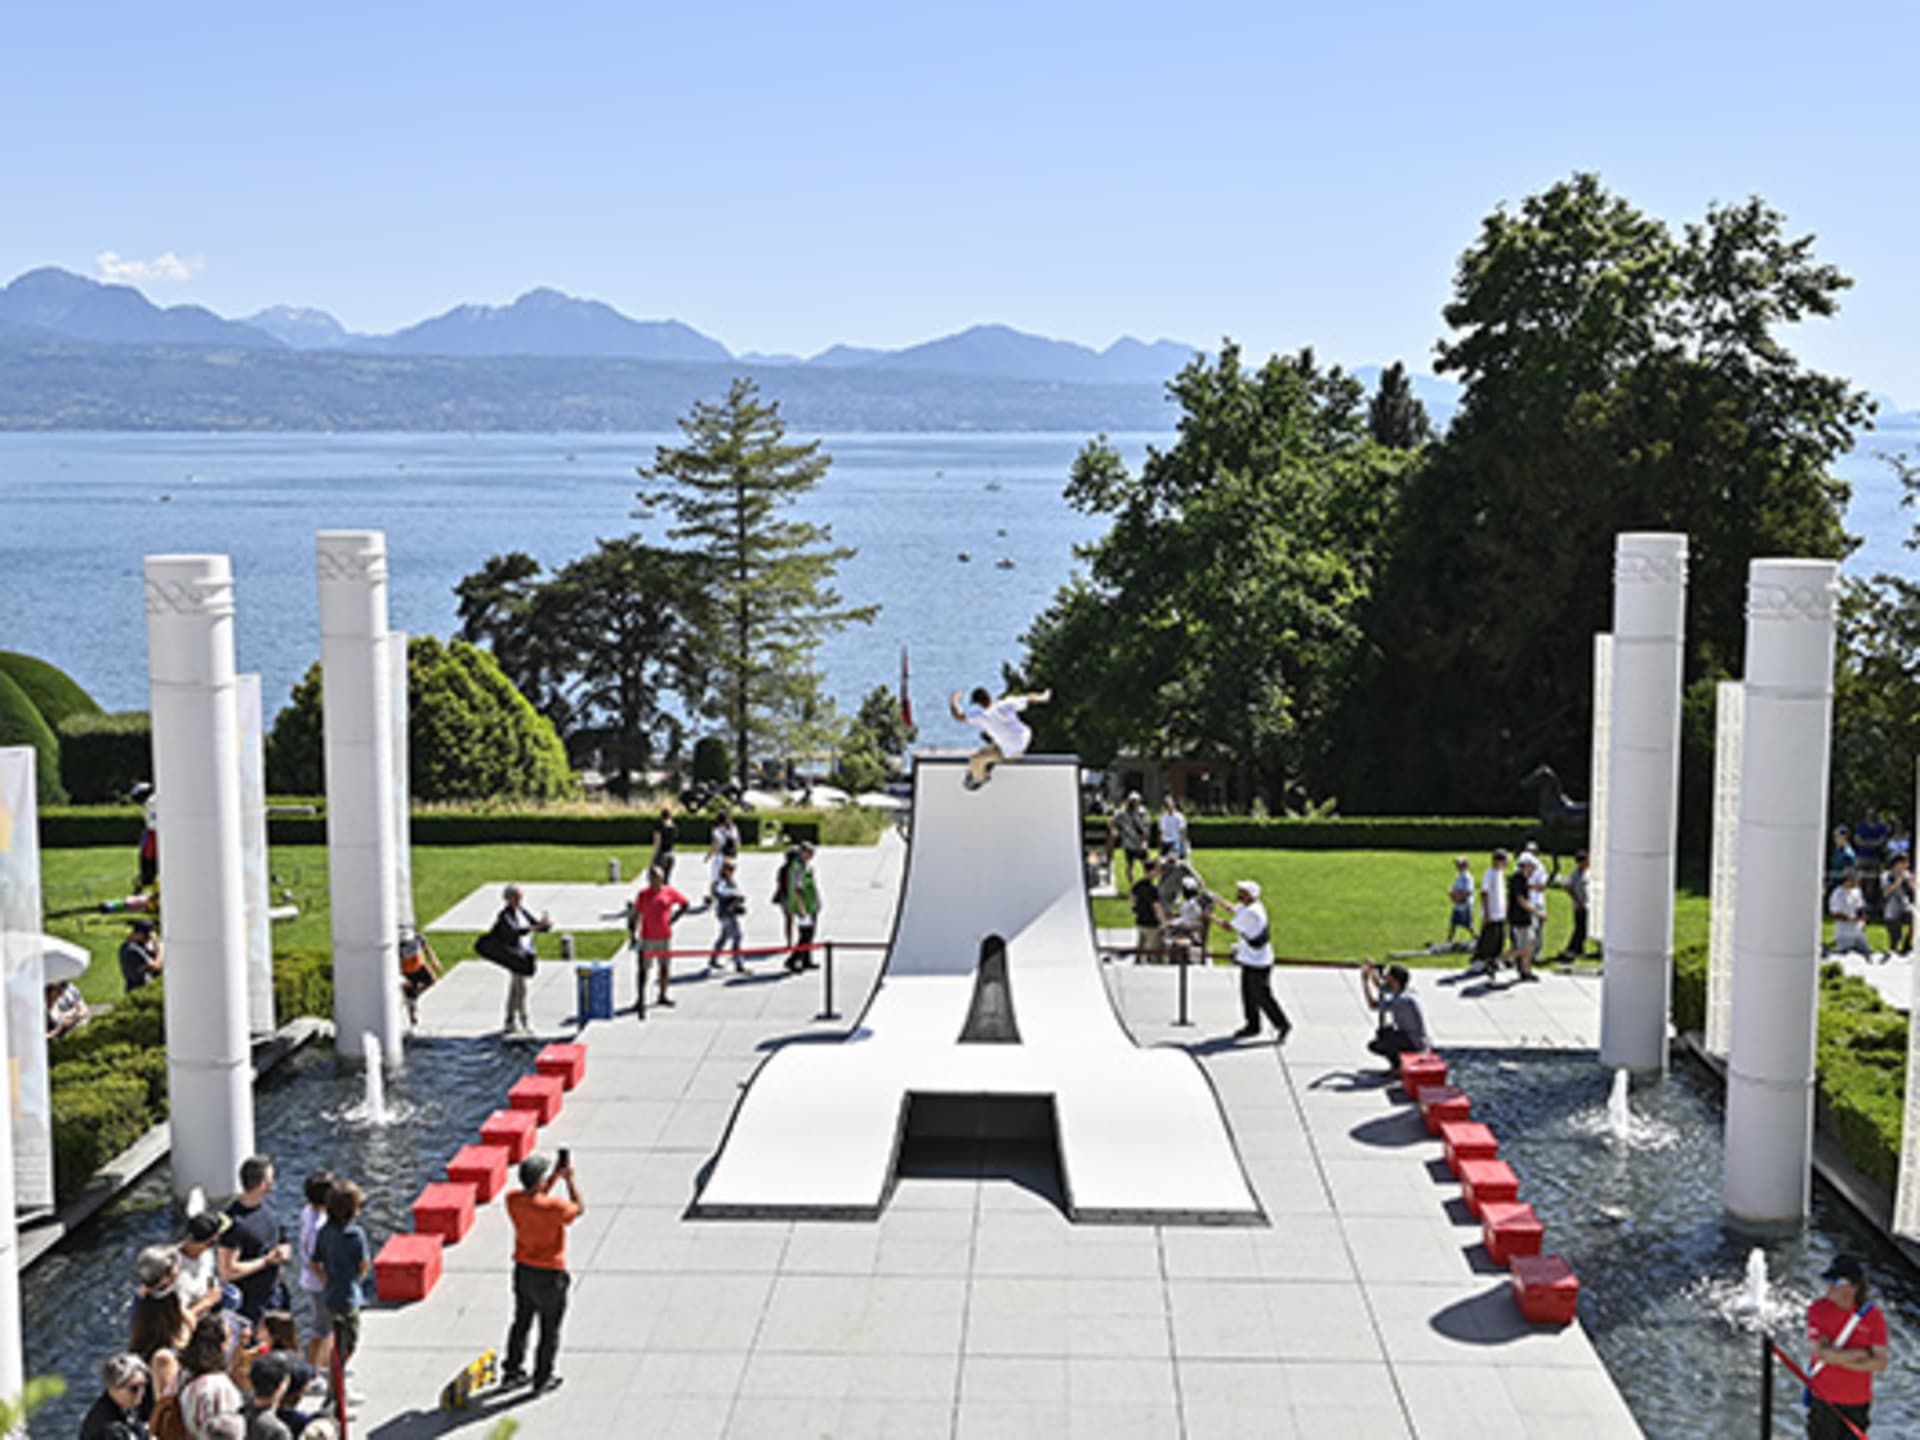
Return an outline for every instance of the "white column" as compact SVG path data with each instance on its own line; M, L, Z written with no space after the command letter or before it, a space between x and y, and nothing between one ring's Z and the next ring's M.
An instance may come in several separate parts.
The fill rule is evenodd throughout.
M229 558L218 555L147 556L145 574L155 787L159 804L160 883L162 896L173 1186L183 1198L195 1186L214 1196L234 1193L239 1163L255 1149L249 1045L239 739L234 660L234 595Z
M363 1057L363 1037L371 1032L390 1058L400 1057L403 1031L398 982L390 664L387 658L387 562L385 536L380 532L320 532L317 553L323 668L328 841L334 963L336 1050L347 1057Z
M1739 811L1742 769L1744 689L1738 681L1721 681L1716 686L1716 730L1711 841L1709 958L1704 1043L1710 1053L1725 1056L1730 1048L1734 942L1733 927L1737 901Z
M416 929L410 858L410 794L408 732L409 721L408 636L404 631L390 631L387 640L391 672L390 679L393 768L396 909L398 927L403 930Z
M1724 1200L1731 1215L1752 1222L1798 1222L1808 1211L1812 1141L1815 1034L1830 753L1837 561L1755 560L1749 571L1742 787L1738 852L1740 905L1734 921L1734 995L1725 1123Z
M236 704L239 726L242 860L246 907L247 963L250 1032L256 1037L271 1035L276 1027L273 981L273 948L270 913L271 893L264 759L264 714L261 676L250 673L236 676Z
M1616 537L1606 852L1607 897L1600 1054L1603 1065L1643 1072L1665 1070L1670 1006L1681 690L1686 592L1687 539L1681 534L1624 533Z
M1600 632L1594 636L1593 653L1588 843L1590 868L1589 887L1589 936L1604 951L1606 876L1605 852L1609 786L1608 763L1612 693L1612 635Z
M38 981L41 926L37 834L36 753L30 746L0 748L0 961L9 975L18 966L31 965ZM17 1401L24 1384L17 1234L14 1203L15 1184L13 1105L0 1103L0 1293L0 1396ZM12 1025L0 1029L0 1075L11 1071Z

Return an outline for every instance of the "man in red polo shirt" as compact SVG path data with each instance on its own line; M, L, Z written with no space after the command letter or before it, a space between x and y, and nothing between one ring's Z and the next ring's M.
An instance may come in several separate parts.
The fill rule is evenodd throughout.
M1868 1429L1873 1375L1885 1371L1888 1364L1888 1329L1883 1312L1868 1299L1868 1284L1861 1262L1851 1255L1837 1255L1822 1275L1829 1284L1828 1293L1808 1306L1807 1319L1812 1362L1809 1367L1811 1392L1807 1429L1810 1440L1857 1440L1840 1415L1864 1433Z
M691 907L688 898L666 883L664 871L657 865L648 868L645 886L636 895L633 906L633 936L637 954L637 979L640 997L644 998L649 956L657 956L658 980L657 1005L670 1008L675 1004L669 995L670 959L666 953L671 949L673 923ZM644 1018L643 1008L636 1002L636 1012Z
M557 1388L562 1383L554 1368L570 1282L565 1259L566 1228L584 1212L584 1199L566 1150L561 1150L561 1163L550 1170L547 1156L532 1153L520 1163L518 1174L522 1188L506 1196L506 1209L515 1232L514 1309L501 1380L503 1386L514 1386L528 1379L524 1366L528 1337L536 1315L541 1323L531 1383L536 1394ZM569 1196L565 1200L551 1193L556 1182L564 1178Z

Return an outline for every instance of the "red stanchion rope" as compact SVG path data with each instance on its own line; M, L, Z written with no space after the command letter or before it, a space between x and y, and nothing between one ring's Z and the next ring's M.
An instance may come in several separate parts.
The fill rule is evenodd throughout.
M1869 1436L1830 1403L1813 1391L1813 1378L1775 1343L1768 1341L1773 1353L1786 1368L1806 1387L1814 1402L1827 1405L1835 1417L1859 1440L1870 1440Z

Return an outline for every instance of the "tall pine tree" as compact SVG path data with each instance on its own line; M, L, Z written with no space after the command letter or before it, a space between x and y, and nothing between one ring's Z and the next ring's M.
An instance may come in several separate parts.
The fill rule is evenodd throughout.
M847 606L832 583L839 566L856 552L832 543L831 527L785 518L792 502L817 486L832 464L818 442L790 443L776 402L763 402L753 381L736 378L723 402L696 402L690 415L679 422L686 444L659 447L652 465L638 469L647 486L637 493L643 509L664 509L674 522L666 537L699 557L710 609L695 644L708 681L708 711L727 725L743 789L756 746L778 739L790 721L815 712L819 678L812 661L825 636L850 624L872 622L879 606Z
M1396 360L1381 373L1377 389L1369 404L1368 417L1369 436L1377 445L1397 449L1415 449L1429 442L1433 437L1431 422L1424 406L1413 390L1404 364Z

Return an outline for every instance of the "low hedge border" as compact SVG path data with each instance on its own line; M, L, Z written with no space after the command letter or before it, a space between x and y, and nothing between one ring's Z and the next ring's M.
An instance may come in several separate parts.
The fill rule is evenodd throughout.
M629 814L470 813L429 811L412 816L411 837L413 844L449 846L497 844L595 845L618 850L652 845L658 817ZM875 811L769 811L737 817L743 843L756 846L777 827L779 835L789 842L870 843L887 821ZM40 811L40 840L45 849L137 845L143 822L139 810L126 806L48 807ZM278 845L324 845L327 839L324 813L310 816L268 816L269 842ZM691 816L677 820L678 842L683 847L706 847L710 836L711 817Z
M116 1002L111 1010L49 1045L49 1074L56 1199L62 1204L82 1191L95 1172L169 1115L163 984L157 981ZM323 952L302 952L275 957L275 1011L282 1022L304 1015L330 1016L332 1008L331 957Z
M1837 962L1826 962L1820 967L1816 1062L1816 1113L1821 1125L1840 1145L1848 1160L1864 1175L1891 1193L1897 1185L1904 1121L1908 1021L1861 978L1848 976ZM1677 1031L1704 1032L1706 1004L1707 947L1693 944L1675 952L1672 1016Z
M1539 836L1543 845L1558 837L1563 852L1585 842L1583 837L1550 834L1536 817L1467 816L1463 817L1402 817L1380 816L1313 818L1294 817L1188 816L1188 834L1193 847L1206 849L1349 850L1450 850L1463 853L1486 852L1502 847L1512 848L1530 836ZM1110 817L1095 814L1086 818L1083 830L1089 843L1105 844Z

